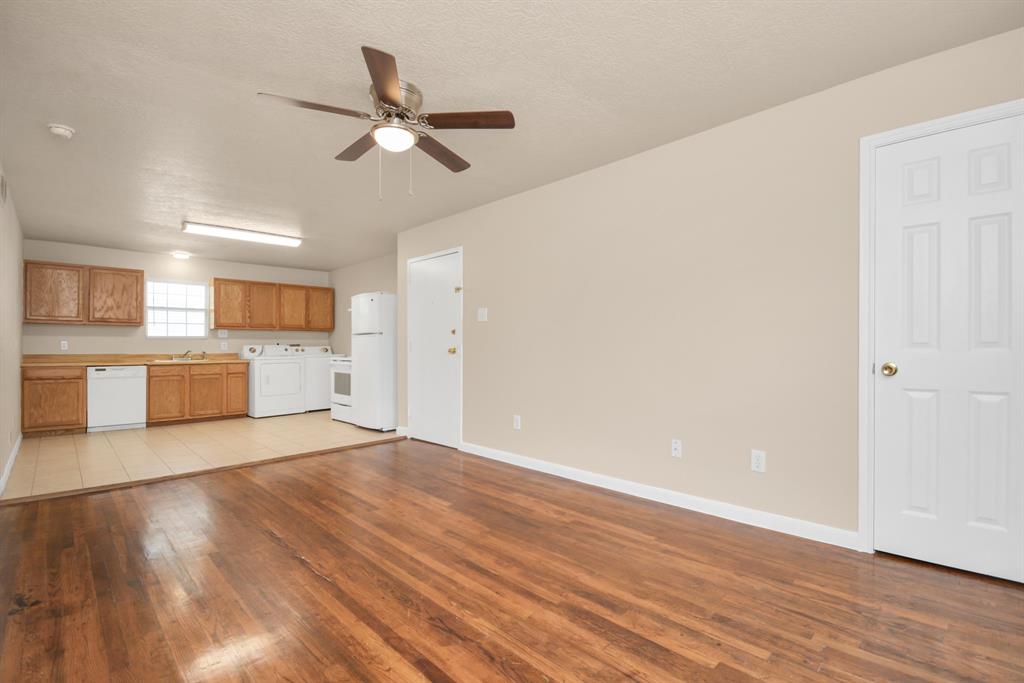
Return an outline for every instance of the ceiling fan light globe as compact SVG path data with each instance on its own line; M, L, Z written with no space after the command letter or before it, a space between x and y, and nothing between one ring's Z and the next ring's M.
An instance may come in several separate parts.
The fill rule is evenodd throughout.
M401 152L409 149L416 144L417 136L415 132L404 126L391 123L378 124L373 128L372 133L375 142L384 149L390 152Z

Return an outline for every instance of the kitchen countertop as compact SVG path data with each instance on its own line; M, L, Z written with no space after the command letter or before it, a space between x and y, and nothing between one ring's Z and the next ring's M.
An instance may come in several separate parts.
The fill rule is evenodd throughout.
M74 366L79 367L102 366L136 366L140 365L164 367L169 366L176 366L249 363L249 359L243 359L234 354L220 353L203 360L177 361L170 360L170 354L109 354L79 355L69 354L65 356L53 355L29 355L22 358L21 367L63 367Z

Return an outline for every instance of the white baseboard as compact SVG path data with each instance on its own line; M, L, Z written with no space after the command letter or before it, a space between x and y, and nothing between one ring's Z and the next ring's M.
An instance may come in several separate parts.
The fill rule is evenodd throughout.
M857 532L705 498L583 470L471 443L464 442L461 450L476 455L533 470L666 504L770 530L855 550L863 550L860 536Z
M3 471L2 475L0 475L0 494L2 494L5 488L14 465L17 456L20 450L20 446L22 443L22 435L19 435L13 446L13 447Z
M397 426L395 432L396 430L396 435L401 436L408 436L408 428L405 426Z

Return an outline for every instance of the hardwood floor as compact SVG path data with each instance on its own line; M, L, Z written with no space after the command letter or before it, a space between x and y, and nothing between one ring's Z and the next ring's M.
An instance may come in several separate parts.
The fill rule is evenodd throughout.
M0 680L174 680L603 681L1024 680L1024 587L881 555L872 557L615 494L422 443L407 441L100 493L0 507Z

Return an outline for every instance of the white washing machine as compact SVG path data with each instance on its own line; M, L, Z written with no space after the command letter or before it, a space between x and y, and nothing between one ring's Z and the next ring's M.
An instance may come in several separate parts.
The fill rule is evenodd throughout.
M305 360L302 354L297 351L298 345L276 344L272 345L251 345L243 348L242 357L250 360L249 369L249 388L248 415L255 418L304 412L306 408L305 398Z
M304 346L299 348L299 352L305 359L305 411L328 410L331 406L331 364L332 352L330 346Z

